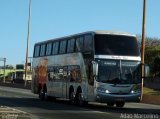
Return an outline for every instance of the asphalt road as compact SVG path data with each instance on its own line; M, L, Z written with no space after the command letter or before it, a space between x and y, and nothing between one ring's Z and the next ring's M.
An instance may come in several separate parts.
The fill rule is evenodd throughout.
M6 107L18 110L26 114L27 115L32 115L27 118L24 119L120 119L118 118L125 119L160 119L160 105L156 105L137 103L127 103L124 108L108 107L104 104L94 103L89 103L89 105L85 107L80 107L68 104L69 102L66 100L58 99L55 101L48 101L50 102L45 101L41 101L39 100L37 95L33 94L32 94L30 90L4 87L0 86L0 106L6 106ZM13 119L17 119L16 116L15 118L11 118ZM2 113L1 110L0 108L0 113Z

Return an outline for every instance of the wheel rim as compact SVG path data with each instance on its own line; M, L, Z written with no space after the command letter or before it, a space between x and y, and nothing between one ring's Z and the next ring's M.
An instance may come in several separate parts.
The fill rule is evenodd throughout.
M70 97L70 103L73 104L75 103L75 96L74 92L71 92Z
M46 90L41 89L39 94L39 98L42 100L47 100L47 94Z
M42 101L44 98L44 96L42 88L39 93L39 97Z
M84 102L83 98L82 93L79 93L78 96L78 103L80 106L84 104Z

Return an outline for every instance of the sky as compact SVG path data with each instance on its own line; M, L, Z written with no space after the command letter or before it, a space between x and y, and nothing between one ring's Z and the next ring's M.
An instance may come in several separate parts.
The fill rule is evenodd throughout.
M32 0L31 9L30 27L29 48L29 57L33 57L33 48L35 43L46 40L52 39L69 35L82 32L96 30L103 30L118 31L127 32L132 34L141 35L142 31L142 24L143 4L143 0ZM29 0L0 0L0 58L7 58L6 64L16 65L17 64L25 64L27 38L28 24L29 4ZM146 35L149 37L153 37L160 38L160 13L157 11L160 11L160 0L147 0L146 30ZM0 65L4 63L0 60Z

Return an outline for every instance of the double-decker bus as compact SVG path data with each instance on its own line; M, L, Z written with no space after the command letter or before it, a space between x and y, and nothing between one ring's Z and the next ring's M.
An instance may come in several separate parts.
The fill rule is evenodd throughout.
M136 36L126 33L105 31L89 31L91 32L86 32L55 39L53 39L41 42L35 44L34 48L33 61L32 92L39 94L39 98L43 100L50 96L58 98L58 97L63 98L69 99L70 103L76 103L82 105L90 101L106 103L110 106L116 105L118 107L123 107L126 102L139 102L141 99L141 92L142 82L140 66L140 61L141 61L139 48L137 43Z

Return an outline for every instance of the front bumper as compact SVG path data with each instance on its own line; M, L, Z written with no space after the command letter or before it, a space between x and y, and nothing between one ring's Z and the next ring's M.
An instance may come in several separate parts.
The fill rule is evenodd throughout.
M125 102L140 102L141 98L141 93L127 94L109 94L105 93L97 92L96 97L95 97L97 102L107 103L110 102L124 101Z

